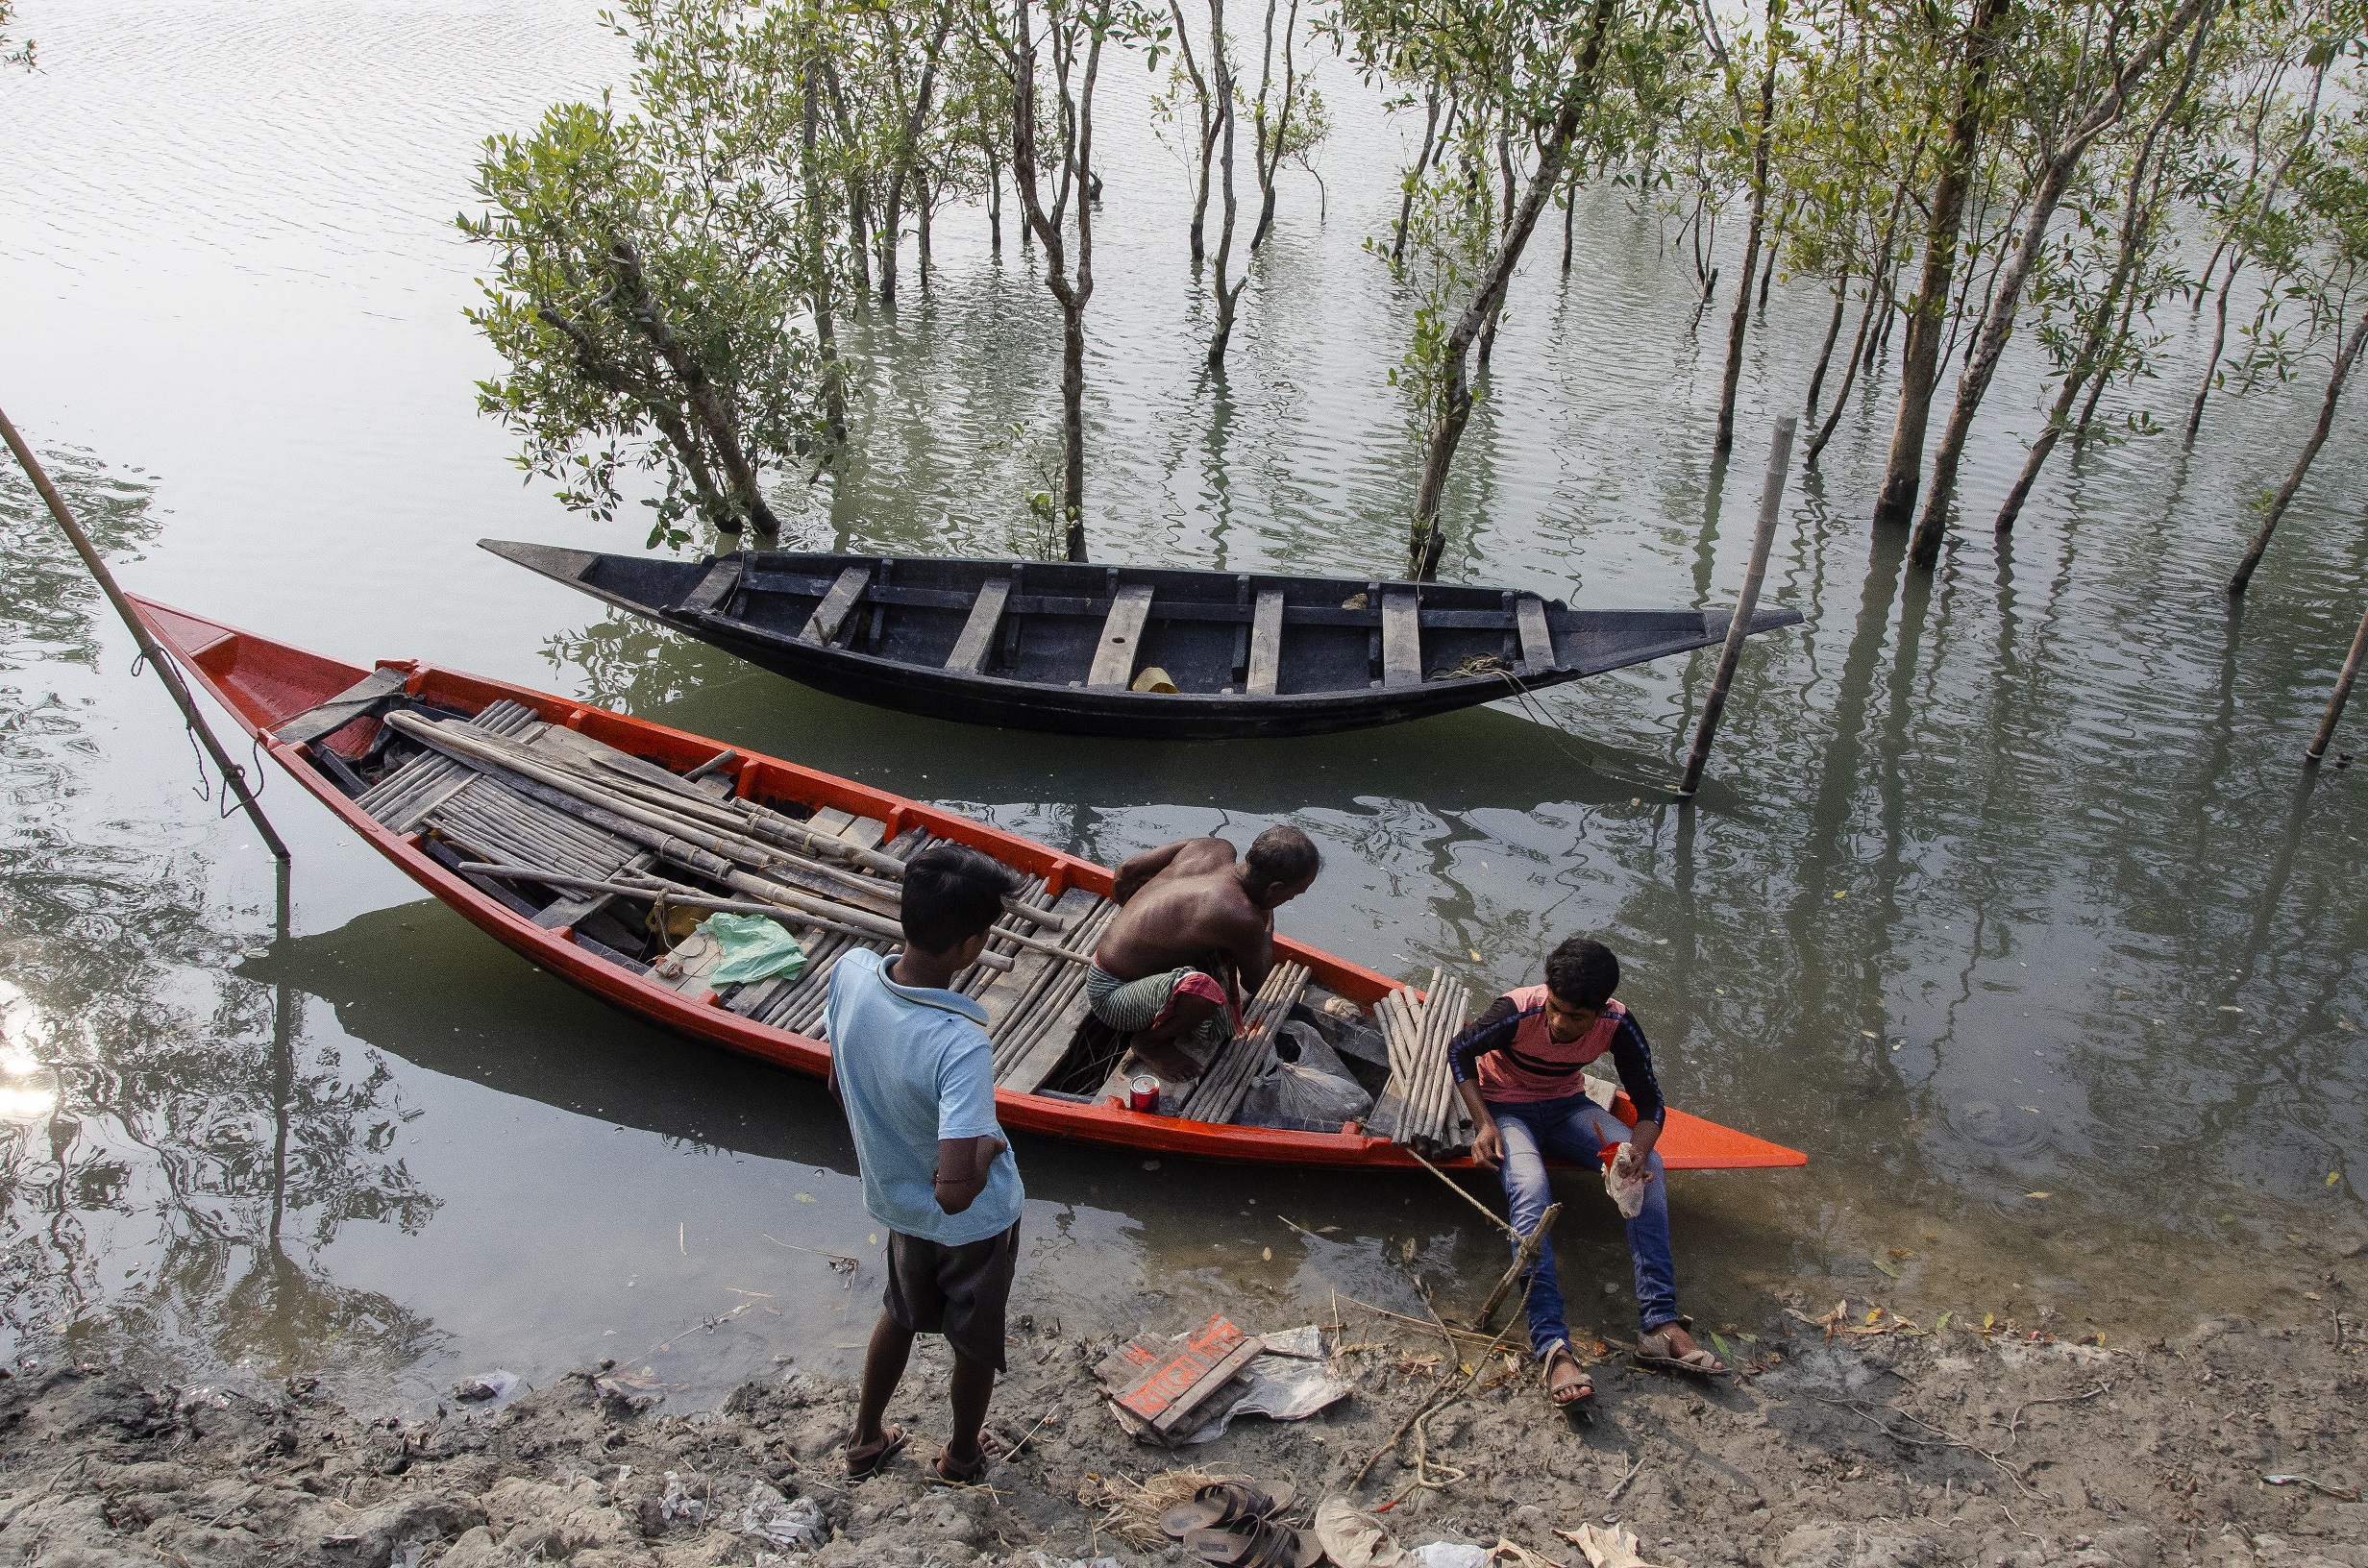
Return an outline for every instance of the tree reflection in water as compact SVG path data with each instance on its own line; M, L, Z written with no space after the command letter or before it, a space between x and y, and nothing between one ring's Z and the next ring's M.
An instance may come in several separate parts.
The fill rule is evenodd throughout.
M210 867L184 824L141 821L109 800L108 727L85 723L99 685L103 602L20 478L0 475L0 530L11 570L0 577L0 760L5 760L8 810L0 824L0 1334L15 1353L115 1360L166 1375L243 1366L263 1377L341 1371L389 1378L434 1346L436 1330L385 1296L337 1286L318 1262L344 1225L358 1221L420 1230L438 1207L393 1150L407 1114L380 1055L307 1047L302 996L241 978L227 967L251 941L256 911L226 909L209 894ZM148 481L112 474L80 453L44 457L101 549L120 556L154 536ZM275 938L287 940L287 885L280 885Z

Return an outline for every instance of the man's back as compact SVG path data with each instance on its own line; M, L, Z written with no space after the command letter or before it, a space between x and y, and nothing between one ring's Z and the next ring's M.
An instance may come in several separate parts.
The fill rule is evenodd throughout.
M933 1186L940 1139L1002 1136L995 1116L992 1055L979 1004L953 992L897 985L887 974L887 959L865 949L847 953L831 975L828 1016L834 1071L856 1143L868 1213L894 1231L953 1246L998 1235L1018 1220L1024 1194L1009 1149L995 1157L984 1191L957 1215L941 1209Z
M1269 917L1249 900L1236 873L1235 846L1221 838L1182 842L1172 859L1123 898L1122 911L1097 950L1097 961L1112 973L1128 980L1176 967L1203 964L1219 958L1246 959L1245 945L1256 947L1269 925Z

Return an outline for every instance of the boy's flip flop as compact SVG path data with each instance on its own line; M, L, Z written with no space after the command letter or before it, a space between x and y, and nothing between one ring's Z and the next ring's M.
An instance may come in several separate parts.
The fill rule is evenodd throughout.
M1704 1377L1713 1377L1727 1372L1728 1368L1715 1355L1699 1347L1681 1356L1677 1352L1667 1329L1672 1325L1665 1325L1662 1329L1641 1335L1636 1344L1632 1358L1638 1364L1657 1369ZM1675 1319L1675 1326L1691 1327L1690 1319Z
M1244 1482L1225 1481L1200 1486L1191 1500L1172 1507L1161 1514L1161 1528L1169 1536L1179 1540L1197 1530L1230 1531L1247 1522L1261 1519L1288 1507L1296 1495L1290 1483L1280 1483L1268 1490Z
M1556 1409L1566 1413L1590 1411L1595 1391L1591 1378L1566 1342L1551 1348L1542 1361L1542 1378L1550 1402ZM1558 1359L1567 1360L1576 1373L1578 1381L1577 1388L1566 1398L1555 1398L1554 1374Z
M1231 1568L1311 1568L1324 1557L1323 1548L1315 1540L1295 1530L1263 1519L1239 1531L1206 1529L1193 1531L1184 1539L1185 1546L1202 1560Z
M860 1450L851 1441L847 1447L846 1471L850 1480L860 1481L876 1474L906 1444L906 1435L900 1427L890 1425L884 1427L880 1443Z

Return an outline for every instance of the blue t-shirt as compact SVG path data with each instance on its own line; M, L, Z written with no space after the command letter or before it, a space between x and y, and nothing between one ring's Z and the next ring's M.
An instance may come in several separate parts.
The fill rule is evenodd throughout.
M945 1213L933 1191L939 1139L1003 1135L995 1115L992 1050L980 1003L951 991L898 985L887 972L895 957L858 948L842 956L830 978L827 1021L835 1075L855 1139L868 1213L893 1231L951 1246L998 1236L1019 1220L1024 1193L1009 1149L993 1160L984 1190L959 1214Z

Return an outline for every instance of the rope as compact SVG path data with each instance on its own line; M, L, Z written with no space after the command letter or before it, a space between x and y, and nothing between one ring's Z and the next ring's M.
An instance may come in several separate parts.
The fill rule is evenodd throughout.
M1574 749L1564 741L1578 739L1548 712L1537 697L1510 669L1497 672L1511 688L1515 699L1526 717L1549 731L1558 749L1579 765L1609 778L1657 793L1666 793L1669 787L1665 783L1631 777L1604 766L1597 757Z

